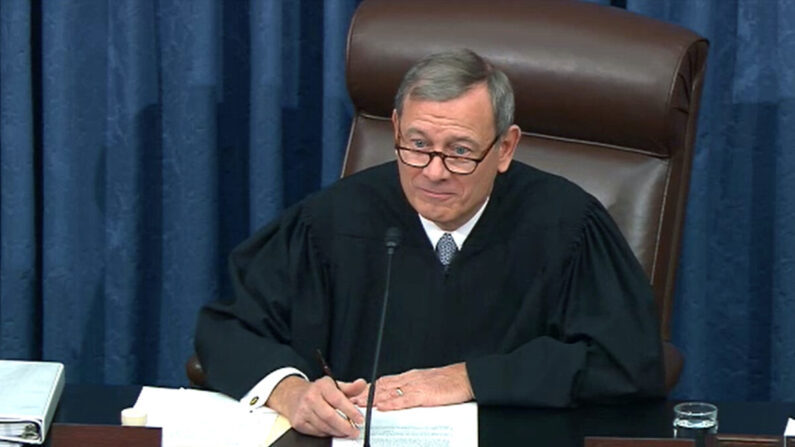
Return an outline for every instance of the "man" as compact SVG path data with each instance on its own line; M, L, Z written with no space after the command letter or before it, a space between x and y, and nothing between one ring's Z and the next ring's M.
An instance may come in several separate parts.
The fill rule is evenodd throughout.
M612 220L598 201L570 182L511 160L522 132L513 122L513 92L506 76L470 50L435 54L420 61L407 73L396 96L392 118L397 160L353 175L297 204L234 251L230 260L236 301L206 306L200 317L195 343L210 385L253 405L266 404L286 415L297 430L314 435L355 436L359 433L339 413L359 424L364 420L355 405L365 406L368 385L361 378L370 372L385 280L384 232L389 227L399 227L404 238L394 257L391 293L384 336L375 403L382 410L450 404L474 400L481 404L565 407L591 401L614 401L663 395L659 330L648 280ZM323 352L341 382L339 390L314 359L316 348Z

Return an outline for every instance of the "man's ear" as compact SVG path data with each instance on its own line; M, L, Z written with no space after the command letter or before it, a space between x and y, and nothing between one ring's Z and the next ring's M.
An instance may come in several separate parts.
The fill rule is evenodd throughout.
M393 109L391 119L393 126L393 132L394 140L398 142L399 128L399 117L396 109Z
M518 125L515 124L510 126L505 135L500 142L498 148L499 152L498 171L501 173L507 171L514 156L515 150L521 138L521 130Z

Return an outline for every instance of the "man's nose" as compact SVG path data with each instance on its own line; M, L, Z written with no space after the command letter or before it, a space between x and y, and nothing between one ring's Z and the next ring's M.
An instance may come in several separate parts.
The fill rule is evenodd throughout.
M423 174L428 178L435 181L442 180L450 176L451 174L446 167L443 162L443 158L437 155L433 157L430 162L423 170Z

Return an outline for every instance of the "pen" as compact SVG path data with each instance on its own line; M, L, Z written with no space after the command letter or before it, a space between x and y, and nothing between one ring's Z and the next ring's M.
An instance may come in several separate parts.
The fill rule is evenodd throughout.
M335 385L338 390L342 392L341 388L334 377L330 368L326 362L320 350L316 348L316 354L325 375L331 378ZM340 416L344 418L355 428L360 429L360 427L356 424L346 415L340 409L334 409Z

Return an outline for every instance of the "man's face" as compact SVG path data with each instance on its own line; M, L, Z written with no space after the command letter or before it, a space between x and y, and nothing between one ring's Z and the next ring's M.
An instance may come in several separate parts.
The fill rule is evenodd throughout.
M400 182L405 195L412 207L422 216L434 222L442 229L452 231L467 222L477 211L491 192L496 174L508 170L520 133L518 127L512 126L504 137L487 155L471 175L453 174L445 167L440 157L433 157L429 165L424 168L415 168L398 161ZM448 101L438 102L407 98L404 103L402 115L399 119L394 111L392 119L395 129L395 138L399 145L409 148L427 150L479 159L489 149L488 145L494 140L495 134L491 101L485 84L479 84L460 97Z

